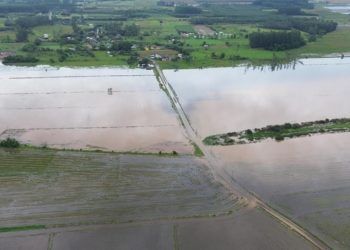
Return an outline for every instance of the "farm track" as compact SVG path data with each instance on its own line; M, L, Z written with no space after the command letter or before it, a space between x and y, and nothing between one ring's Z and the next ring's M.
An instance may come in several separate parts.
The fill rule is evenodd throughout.
M237 197L242 197L250 208L260 207L261 208L291 230L297 233L319 249L330 249L330 247L322 241L306 230L295 223L291 220L272 208L257 196L242 187L226 173L223 167L223 163L211 152L209 148L205 146L200 137L195 131L190 122L183 108L175 91L166 78L158 64L154 62L155 66L155 74L159 76L158 79L161 85L165 88L174 108L178 114L184 128L190 140L197 144L203 152L208 163L208 165L216 181L220 183Z

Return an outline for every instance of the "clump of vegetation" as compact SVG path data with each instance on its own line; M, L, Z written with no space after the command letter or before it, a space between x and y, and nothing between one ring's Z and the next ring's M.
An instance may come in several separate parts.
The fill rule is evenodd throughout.
M327 20L322 20L315 18L283 18L285 19L273 20L269 20L262 25L262 27L272 29L278 29L287 30L294 29L308 33L314 35L324 35L331 32L336 30L338 24L336 22Z
M200 8L189 5L180 5L175 7L175 13L178 14L188 14L186 15L191 14L189 15L194 14L199 14L203 11Z
M197 144L193 142L192 144L194 148L194 155L198 157L203 157L204 155L203 151L201 149Z
M350 118L343 118L339 119L328 119L309 122L297 123L287 123L280 125L271 125L261 128L257 128L253 130L250 129L239 132L234 132L223 134L209 136L204 139L203 142L208 145L229 145L249 143L257 142L269 138L274 139L277 141L282 141L287 138L291 138L311 135L314 134L344 132L350 132Z
M37 63L39 60L37 58L30 56L14 55L15 56L10 55L10 56L5 57L3 61L3 64L7 65L11 64L20 63Z
M249 37L250 46L253 48L263 48L269 50L285 50L302 47L306 44L304 40L299 31L294 31L288 32L284 31L278 32L273 31L271 32L256 32L252 33Z
M0 141L0 147L9 148L17 148L21 145L20 144L16 139L11 138L7 138L7 139Z
M15 232L19 231L34 230L44 229L47 227L44 225L27 225L29 226L25 226L9 227L4 227L0 228L0 233L9 232Z
M279 9L284 8L297 8L310 9L314 7L308 0L255 0L254 3L256 5L273 8Z

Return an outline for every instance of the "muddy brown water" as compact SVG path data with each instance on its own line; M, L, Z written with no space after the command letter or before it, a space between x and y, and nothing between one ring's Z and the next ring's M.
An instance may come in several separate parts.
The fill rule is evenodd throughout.
M249 69L245 67L229 68L217 68L197 70L181 70L176 72L172 70L165 71L165 75L174 88L194 128L198 130L199 134L204 137L213 134L259 127L287 122L294 122L309 121L326 118L350 116L350 96L349 78L350 58L344 59L311 59L301 61L294 70L290 68L272 72L268 67L263 70L255 69Z
M144 223L133 223L121 225L110 225L85 228L71 228L66 231L54 230L37 232L36 235L28 236L24 232L8 237L0 235L0 250L13 250L17 249L36 250L46 249L61 250L83 250L138 249L161 250L173 249L194 250L198 249L205 250L209 250L218 249L222 250L243 249L291 249L315 249L307 241L260 210L254 209L242 214L235 215L228 217L223 217Z
M329 118L350 117L350 91L349 76L350 58L342 60L334 59L314 59L304 60L295 67L277 71L248 69L244 67L195 70L166 71L165 74L177 93L180 101L192 124L202 138L208 135L289 122L301 122ZM321 135L288 140L279 143L272 140L254 144L209 148L217 158L224 163L223 167L227 174L248 190L253 192L283 213L292 218L336 249L346 249L350 247L349 235L350 225L350 133Z
M14 154L2 151L1 172L1 212L3 225L8 225L64 223L69 218L74 223L93 220L101 223L110 221L158 218L162 216L190 216L229 210L236 205L229 194L213 181L207 169L196 159L147 157L143 156L87 155L83 152L62 152L54 153L27 151ZM189 152L190 148L166 96L161 92L155 79L148 71L120 69L70 69L1 67L0 114L2 137L13 135L22 141L40 145L46 144L58 147L115 149L120 150L171 150L177 147L180 152ZM350 59L306 59L294 69L276 71L247 69L243 67L196 70L166 71L165 74L177 93L180 101L192 124L201 137L213 134L280 123L350 116L348 77ZM239 146L210 148L216 157L223 162L225 172L246 188L257 194L280 211L296 220L313 233L325 240L335 248L347 248L350 244L348 240L350 210L349 205L349 149L350 134L334 134L294 139L279 143L273 141ZM196 248L192 239L185 237L193 228L179 227L179 236L184 243ZM213 235L205 224L199 227L203 235ZM264 226L257 231L255 245L264 240L258 232L265 231ZM258 228L243 221L249 235L249 227ZM266 236L272 238L279 234L274 233ZM107 93L108 88L112 88L112 94Z
M58 69L47 67L23 68L0 66L0 130L1 138L10 137L15 137L22 142L39 146L44 145L60 148L71 148L78 149L83 148L102 149L118 151L142 151L147 152L170 151L174 150L181 153L190 153L192 149L185 137L175 113L172 109L166 95L161 91L152 71L115 68L64 68Z
M272 140L254 144L212 148L214 154L225 162L225 172L246 188L261 197L280 211L292 218L325 241L336 249L347 249L350 245L348 234L350 227L350 158L349 154L350 142L350 134L341 134L319 135L289 140L279 143Z

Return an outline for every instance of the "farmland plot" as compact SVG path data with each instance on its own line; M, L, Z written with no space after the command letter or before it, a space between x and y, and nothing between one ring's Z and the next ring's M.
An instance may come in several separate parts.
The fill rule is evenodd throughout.
M1 227L9 227L27 225L73 225L103 223L114 223L161 218L189 216L228 212L235 207L236 199L232 196L220 185L215 183L207 168L203 164L201 160L189 157L171 157L124 155L109 153L77 152L35 149L21 149L17 150L0 150L0 215Z
M31 68L1 67L0 116L0 138L14 137L23 143L39 146L46 146L58 148L91 149L111 150L118 151L166 152L191 153L191 147L184 135L176 115L172 109L166 95L161 91L152 71L111 68L87 69L70 69L66 68L58 69L41 67Z
M172 221L163 221L139 223L131 223L115 225L107 225L76 227L33 232L22 232L5 236L0 234L0 250L14 250L23 247L27 250L39 250L43 249L64 250L104 250L119 249L169 250L174 249L195 250L193 249L210 250L214 249L229 250L238 248L249 249L284 249L288 250L297 249L315 249L306 240L280 224L262 211L257 209L253 209L242 213L235 213L229 216L225 216L206 218L200 218L184 219Z

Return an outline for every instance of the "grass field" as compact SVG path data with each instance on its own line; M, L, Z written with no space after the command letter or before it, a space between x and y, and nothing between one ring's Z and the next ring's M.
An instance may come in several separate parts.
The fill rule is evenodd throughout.
M45 229L45 226L43 225L27 225L29 226L25 226L9 227L1 227L0 229L0 233L10 232L25 231L30 230L34 230Z
M30 36L30 41L36 40L34 39L37 37L43 37L44 34L48 34L49 38L49 40L55 39L57 40L64 34L69 34L73 31L71 26L69 25L48 25L46 26L40 26L33 28L32 33L33 33L31 37Z
M336 31L328 34L317 40L317 42L308 43L306 46L292 51L290 52L296 55L325 55L333 53L343 53L350 52L350 27L339 27Z

